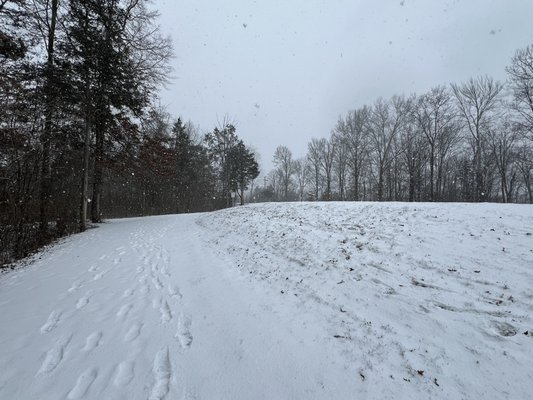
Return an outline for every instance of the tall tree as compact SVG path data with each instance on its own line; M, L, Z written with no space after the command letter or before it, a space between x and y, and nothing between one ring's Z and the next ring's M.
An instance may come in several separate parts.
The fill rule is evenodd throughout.
M402 149L402 153L407 173L408 189L407 198L409 202L417 201L421 201L422 182L424 170L427 160L427 142L414 121L410 121L401 132L400 139L400 145Z
M348 171L349 151L349 144L347 139L344 135L340 135L333 131L331 137L331 141L335 150L333 160L333 167L337 180L338 200L344 201L346 197L346 183Z
M370 137L372 144L375 160L375 165L377 169L377 201L383 200L385 177L385 173L390 167L393 160L391 156L395 137L398 134L409 117L410 103L403 97L394 96L389 102L379 98L374 105L370 122Z
M366 106L356 110L349 111L345 117L340 117L336 125L335 130L336 134L342 137L347 147L349 159L348 162L351 169L352 183L352 198L359 201L359 194L360 180L364 164L368 157L368 139L367 134L369 127L369 117L371 113L370 109Z
M528 136L533 142L533 44L518 50L511 61L511 65L506 68L510 78L510 82L514 97L514 105L520 116L518 123L522 132Z
M474 172L475 176L475 189L473 201L485 201L487 190L483 167L485 155L483 151L486 137L499 103L499 96L503 88L502 84L488 77L478 77L460 85L456 84L451 85L459 112L472 139Z
M247 148L241 140L237 140L239 141L229 150L227 160L225 167L228 171L227 173L229 177L230 185L230 189L239 195L240 204L244 206L244 193L248 188L250 184L259 174L259 166L252 151Z
M509 118L506 118L490 127L488 134L488 139L493 159L496 165L500 179L500 189L502 202L506 203L511 202L518 173L515 163L517 156L517 147L518 141L517 132L510 122Z
M54 123L56 107L56 100L58 96L57 78L56 67L56 41L58 21L59 0L33 0L31 5L32 11L31 16L42 36L46 53L46 59L43 74L44 81L42 89L42 94L44 98L44 128L41 135L40 140L42 151L41 159L40 210L40 240L42 245L48 241L48 235L49 211L51 203L53 179L53 175L51 169L51 164Z
M428 144L429 156L428 160L430 173L429 180L429 201L439 200L438 195L438 190L435 183L435 171L437 164L442 165L443 161L446 157L449 149L445 144L452 142L459 132L455 123L456 117L456 113L452 99L450 94L445 86L438 86L418 98L418 100L413 108L413 114L416 120L418 127L423 134Z
M323 148L325 144L325 139L319 139L313 138L308 144L307 160L308 160L312 173L312 177L314 186L314 200L317 201L320 199L320 194L322 175L322 159L324 151Z
M89 132L94 135L94 160L91 211L91 219L96 222L101 219L101 199L104 176L104 170L109 150L117 139L113 133L119 133L120 120L129 116L139 116L148 103L157 84L163 80L171 48L170 43L160 36L155 21L157 14L147 11L146 0L69 0L69 23L67 30L69 41L64 45L66 55L73 60L74 75L78 78L74 83L80 94L80 111L83 115L86 135L85 140L87 149ZM157 62L147 61L148 55L156 58ZM82 195L82 210L87 197ZM86 176L82 185L82 193L87 180Z
M283 189L283 200L287 201L288 199L289 188L290 188L292 181L293 169L294 165L292 157L292 153L288 147L284 146L278 146L275 151L273 158L274 165L276 166L281 181L280 183Z
M223 205L227 207L231 206L230 187L230 178L226 164L229 152L237 143L239 139L236 134L236 129L234 124L224 121L221 127L217 127L205 136L205 141L209 150L209 153L212 158L219 177L219 195L223 200Z
M296 179L296 183L298 192L298 197L299 201L303 201L305 193L305 190L310 173L310 166L306 158L302 158L294 161L293 166L294 175Z
M332 200L332 174L336 151L336 145L332 137L328 140L326 139L322 139L323 143L320 147L322 153L321 162L321 166L324 173L325 185L324 197L326 201Z

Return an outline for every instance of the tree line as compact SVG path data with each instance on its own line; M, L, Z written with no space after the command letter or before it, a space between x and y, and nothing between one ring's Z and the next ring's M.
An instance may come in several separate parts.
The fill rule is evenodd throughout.
M206 135L200 135L194 124L172 116L158 106L157 93L170 74L169 62L173 55L171 41L162 35L157 24L158 12L152 8L148 0L1 0L0 5L0 265L24 256L62 235L87 229L87 221L101 222L103 218L210 210L229 205L231 190L244 200L244 191L259 172L254 153L237 137L235 125L225 121Z
M340 116L329 137L310 140L306 157L294 160L290 149L285 146L278 146L273 157L275 169L268 174L262 187L257 187L253 195L256 201L321 200L431 201L492 202L533 202L533 44L517 51L507 69L509 79L505 84L485 76L471 79L464 83L438 86L421 95L401 96L396 95L389 99L378 98L372 105L365 105Z

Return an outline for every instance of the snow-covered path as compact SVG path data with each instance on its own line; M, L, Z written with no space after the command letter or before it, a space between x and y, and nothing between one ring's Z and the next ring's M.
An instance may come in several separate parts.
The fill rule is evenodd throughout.
M240 278L217 256L213 255L201 237L203 231L194 222L195 216L167 216L113 221L83 234L71 237L48 252L29 267L0 277L0 395L0 399L231 399L338 398L351 389L346 375L351 373L334 368L335 358L303 328L295 326L291 320L276 313L265 295Z
M82 234L69 237L44 252L28 266L0 276L0 399L173 399L530 399L533 373L533 206L527 205L468 204L344 203L270 204L255 205L202 214L114 220Z

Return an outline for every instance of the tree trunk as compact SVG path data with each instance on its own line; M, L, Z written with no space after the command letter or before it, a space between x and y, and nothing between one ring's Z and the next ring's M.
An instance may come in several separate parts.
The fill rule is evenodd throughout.
M479 139L476 139L475 169L476 192L474 196L474 202L481 202L485 200L485 195L484 191L482 167L481 158L481 143Z
M100 205L103 180L103 169L104 147L104 134L102 126L99 126L96 130L95 164L94 169L93 189L91 207L91 219L93 223L101 222L101 203Z
M377 199L378 201L382 201L383 195L383 169L381 165L379 168L378 186Z
M357 201L359 200L359 171L357 167L358 166L354 166L354 170L353 175L354 173L354 179L353 183L354 187L353 191L354 195L354 200Z
M45 91L46 100L45 105L45 122L43 134L41 138L42 148L41 180L40 195L40 203L39 212L40 216L39 237L40 244L46 243L48 239L48 226L52 187L51 166L50 158L51 156L52 127L52 122L55 105L54 70L54 57L55 33L57 18L58 4L58 0L52 0L50 11L50 22L48 26L47 49L47 57Z
M89 107L90 95L90 84L88 71L86 71L85 82L85 105L84 128L84 141L83 164L83 171L81 189L80 219L80 231L85 231L86 229L87 210L88 192L88 185L90 153L90 111Z
M434 192L434 158L435 160L434 154L434 150L433 146L431 146L430 153L430 201L433 202L435 201Z
M86 229L87 208L88 194L88 178L89 170L90 148L90 127L88 118L88 114L86 117L84 131L84 144L83 165L83 169L81 193L80 221L80 231L85 231Z

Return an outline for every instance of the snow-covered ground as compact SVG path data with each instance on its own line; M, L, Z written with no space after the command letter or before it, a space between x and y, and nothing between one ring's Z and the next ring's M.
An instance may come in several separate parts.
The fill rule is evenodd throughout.
M82 234L71 237L39 255L30 265L0 276L0 399L447 399L530 399L533 371L533 209L530 205L363 203L257 204L213 213L114 220Z

